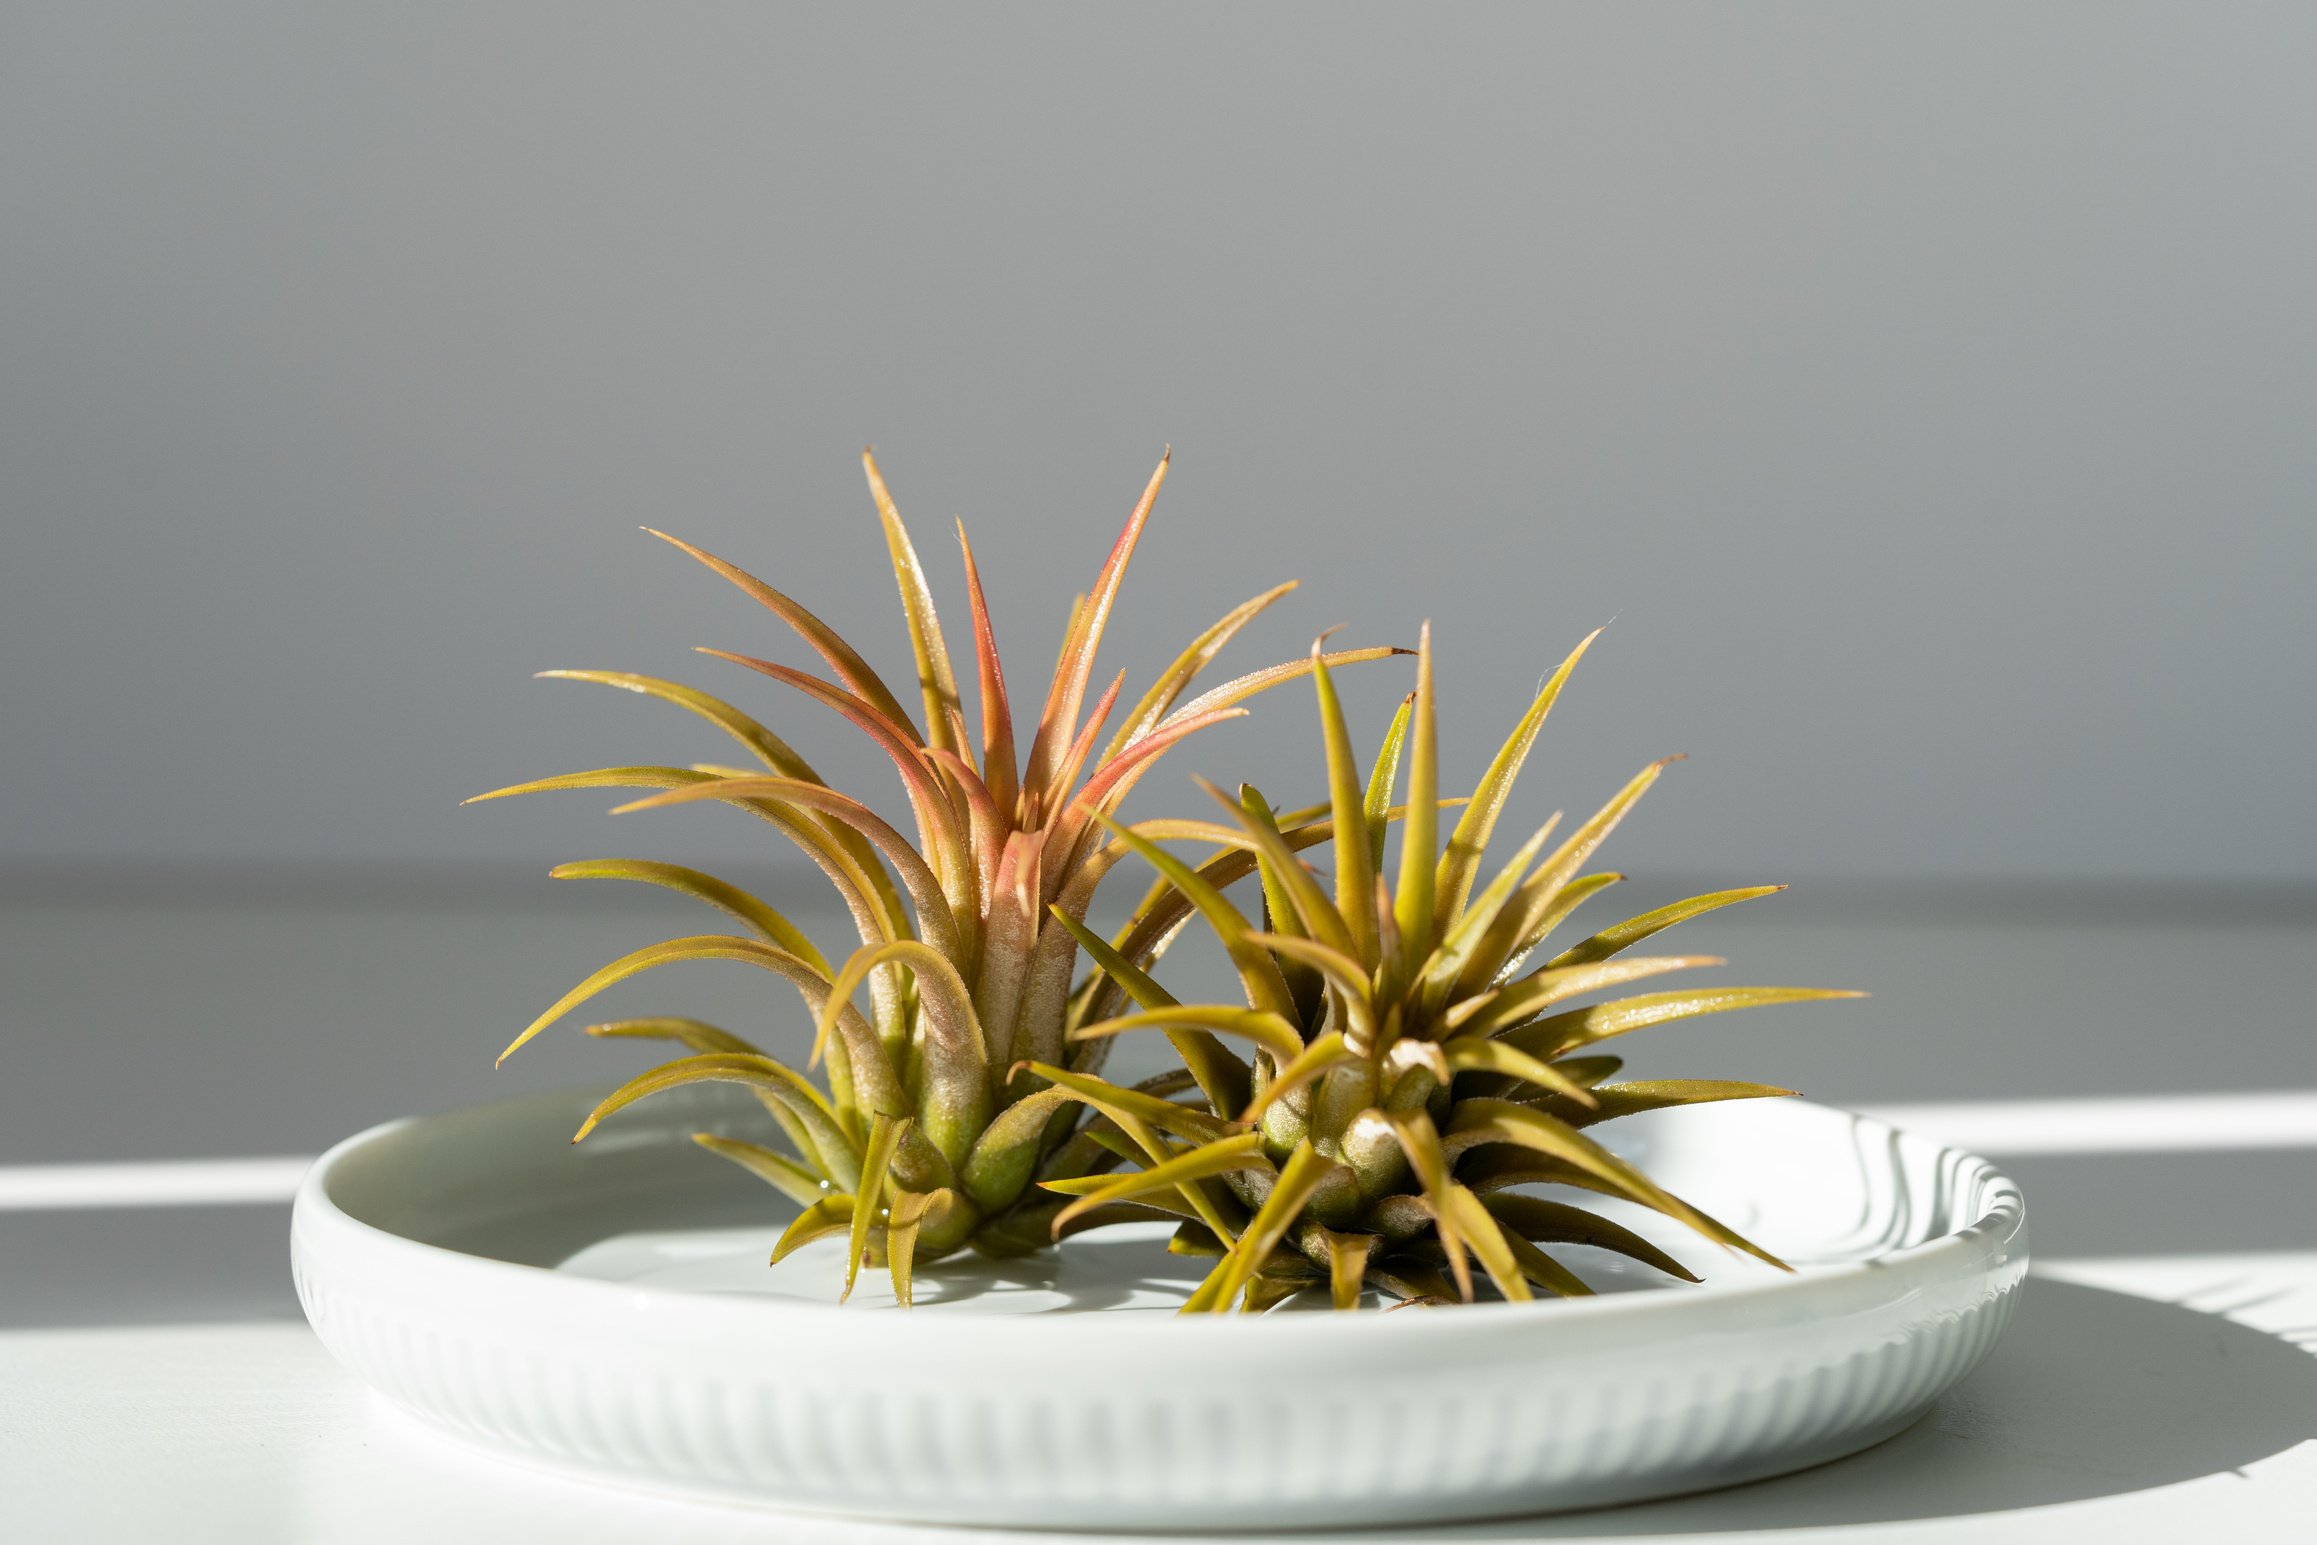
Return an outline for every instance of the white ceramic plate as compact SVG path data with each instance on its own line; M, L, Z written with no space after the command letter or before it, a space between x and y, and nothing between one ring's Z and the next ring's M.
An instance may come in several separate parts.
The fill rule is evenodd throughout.
M1758 1478L1835 1458L1897 1433L1984 1356L2008 1320L2027 1255L2018 1188L1982 1159L1856 1116L1788 1100L1635 1116L1610 1130L1658 1179L1800 1265L1792 1277L1727 1255L1641 1213L1620 1212L1708 1279L1688 1287L1584 1249L1566 1259L1604 1292L1594 1299L1357 1314L1173 1317L1199 1265L1166 1254L1163 1232L1098 1231L1034 1261L942 1263L920 1274L916 1311L895 1311L872 1273L847 1307L833 1306L842 1264L831 1244L764 1265L789 1204L683 1139L693 1129L752 1131L749 1106L686 1090L625 1112L577 1149L567 1143L593 1096L542 1096L374 1128L327 1153L303 1183L294 1214L293 1257L299 1293L319 1337L355 1373L428 1423L504 1456L601 1480L732 1500L885 1519L1084 1528L1263 1528L1435 1521L1622 1502Z

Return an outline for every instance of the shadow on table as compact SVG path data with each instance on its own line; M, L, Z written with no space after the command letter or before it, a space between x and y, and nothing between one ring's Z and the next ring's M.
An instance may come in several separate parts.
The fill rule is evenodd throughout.
M2030 1277L2017 1319L1990 1359L1920 1423L1876 1448L1806 1472L1713 1493L1607 1511L1471 1525L1444 1532L1455 1538L1538 1539L1829 1527L1994 1513L2136 1492L2244 1468L2317 1436L2317 1359L2288 1341L2200 1311L2081 1285Z
M1279 1545L1321 1545L1330 1537L1382 1545L1395 1539L1551 1540L1803 1530L1997 1514L2144 1491L2244 1469L2317 1436L2317 1359L2291 1342L2197 1309L2031 1276L2015 1323L1989 1360L1914 1427L1870 1451L1798 1474L1716 1492L1631 1507L1416 1531L1284 1536ZM878 1526L666 1502L534 1475L433 1438L380 1445L385 1432L351 1420L353 1407L298 1412L297 1435L277 1446L281 1455L316 1470L299 1492L314 1537L339 1537L327 1524L356 1508L366 1526L393 1522L404 1535L488 1514L521 1523L512 1537L555 1537L570 1545L649 1538L662 1545L778 1539L789 1545L1051 1544L1058 1536ZM115 1220L148 1248L102 1264L157 1286L173 1272L167 1228L125 1214ZM280 1218L252 1219L242 1238L212 1213L202 1245L242 1250L280 1274ZM62 1320L120 1322L130 1305L98 1303ZM285 1343L300 1368L321 1354L301 1333ZM142 1409L166 1395L147 1380L136 1397ZM352 1387L325 1379L318 1388L351 1402ZM185 1386L213 1399L208 1371ZM87 1240L50 1237L47 1246L87 1246Z

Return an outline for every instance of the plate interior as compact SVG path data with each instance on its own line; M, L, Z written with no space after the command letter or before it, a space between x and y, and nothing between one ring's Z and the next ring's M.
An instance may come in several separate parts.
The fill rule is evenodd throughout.
M842 1291L844 1243L835 1237L806 1246L773 1268L767 1253L796 1208L785 1198L687 1141L694 1130L761 1139L768 1119L737 1090L683 1090L627 1112L576 1148L567 1141L593 1096L550 1097L429 1120L427 1142L387 1139L340 1168L331 1190L339 1206L377 1226L442 1247L599 1280L688 1292L832 1303ZM1627 1118L1602 1136L1666 1186L1809 1272L1869 1259L1954 1232L1982 1214L1991 1173L1981 1161L1862 1118L1785 1100L1737 1103ZM922 1268L916 1290L921 1309L969 1313L1172 1312L1196 1284L1208 1263L1168 1253L1166 1225L1130 1225L1077 1236L1052 1253L998 1262L967 1254ZM1715 1246L1647 1210L1585 1192L1566 1196L1648 1237L1705 1279L1700 1289L1603 1250L1556 1246L1552 1252L1600 1293L1712 1291L1775 1278L1773 1268ZM866 1307L893 1301L885 1273L865 1267L850 1301Z

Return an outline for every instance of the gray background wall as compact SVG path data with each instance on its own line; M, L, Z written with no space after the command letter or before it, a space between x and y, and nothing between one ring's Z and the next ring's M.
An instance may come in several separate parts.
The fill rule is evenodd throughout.
M895 668L906 655L853 456L873 440L945 585L951 515L971 522L1020 681L1042 675L1062 619L1165 441L1177 472L1133 579L1112 658L1136 664L1276 576L1311 582L1236 660L1289 654L1327 623L1394 640L1438 619L1456 779L1577 635L1615 617L1541 755L1532 805L1591 805L1648 756L1694 754L1620 843L1627 867L1780 875L2317 877L2308 682L2317 652L2317 297L2317 11L2295 5L1412 7L111 6L13 3L0 17L0 860L529 862L612 851L705 855L753 838L708 811L607 830L596 799L459 811L460 795L548 770L718 754L672 710L525 675L560 664L636 667L731 687L838 771L889 785L840 728L686 647L797 651L743 600L633 528L680 530L804 596ZM1272 704L1284 746L1235 726L1182 765L1257 774L1282 798L1316 786L1301 692ZM1146 812L1197 797L1171 776L1147 785ZM1401 678L1364 685L1368 735Z

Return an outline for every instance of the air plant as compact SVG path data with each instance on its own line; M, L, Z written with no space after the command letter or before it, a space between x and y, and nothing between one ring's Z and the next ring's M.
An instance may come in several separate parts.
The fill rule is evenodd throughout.
M838 963L766 901L694 868L626 858L563 865L554 875L658 884L723 911L746 931L679 938L632 952L588 976L515 1038L499 1061L604 989L659 965L709 959L746 962L787 980L819 1021L810 1067L825 1068L822 1084L721 1027L657 1016L588 1026L591 1035L676 1041L690 1053L630 1081L596 1106L573 1141L634 1100L681 1085L721 1081L750 1087L781 1131L786 1149L702 1132L695 1141L783 1191L803 1208L772 1251L774 1262L822 1235L847 1235L847 1294L864 1260L883 1260L903 1304L911 1299L913 1266L969 1245L998 1254L1043 1246L1064 1203L1032 1183L1080 1174L1112 1153L1082 1132L1094 1119L1041 1069L1117 1098L1150 1098L1095 1078L1101 1043L1067 1043L1068 1020L1093 992L1072 982L1085 914L1102 876L1130 850L1113 820L1122 800L1164 753L1197 731L1242 714L1245 699L1323 666L1315 655L1241 676L1184 703L1183 694L1233 636L1294 586L1284 583L1244 603L1193 639L1101 740L1121 700L1123 670L1087 706L1096 656L1126 568L1168 471L1163 458L1087 594L1079 599L1027 750L1021 751L973 550L958 527L978 680L979 741L970 733L928 580L873 457L863 453L867 478L899 588L917 677L920 719L847 641L794 599L712 553L654 531L771 610L823 659L834 680L744 654L702 651L778 681L859 727L898 770L915 831L906 835L853 795L831 788L788 743L732 704L672 681L618 671L549 671L544 676L613 686L685 708L729 734L760 766L626 766L546 778L478 797L606 787L654 791L621 812L713 800L754 814L805 853L838 891L859 941ZM1160 1213L1127 1205L1075 1211L1062 1228ZM1338 665L1405 651L1370 647L1327 656ZM1152 941L1122 939L1119 948L1148 960ZM1142 829L1155 839L1181 833L1163 821ZM1325 840L1322 818L1296 840Z
M1428 628L1418 651L1416 691L1402 703L1364 785L1326 662L1313 654L1332 816L1333 882L1306 862L1256 790L1209 790L1229 820L1182 832L1228 848L1261 881L1261 928L1223 893L1216 864L1194 872L1145 833L1111 825L1115 838L1156 866L1169 895L1155 917L1195 908L1222 942L1245 992L1245 1004L1180 1004L1144 970L1148 929L1117 950L1064 918L1112 981L1069 1032L1075 1045L1155 1028L1174 1041L1200 1091L1196 1102L1116 1096L1055 1065L1037 1072L1105 1113L1133 1139L1115 1148L1135 1169L1048 1179L1047 1188L1074 1198L1054 1221L1059 1231L1124 1203L1160 1208L1181 1218L1171 1249L1218 1258L1185 1311L1261 1310L1312 1289L1351 1309L1369 1294L1409 1302L1471 1301L1487 1286L1509 1301L1591 1291L1546 1245L1597 1245L1689 1281L1695 1276L1653 1242L1595 1211L1525 1189L1565 1186L1638 1204L1729 1248L1781 1265L1765 1250L1658 1185L1588 1130L1638 1111L1792 1093L1759 1084L1698 1080L1612 1081L1622 1062L1595 1049L1614 1036L1694 1015L1857 994L1790 987L1716 987L1650 992L1574 1006L1575 1000L1680 970L1724 964L1713 956L1631 955L1632 947L1687 919L1784 888L1770 885L1693 897L1603 929L1529 964L1579 905L1622 877L1582 869L1667 763L1652 763L1550 851L1556 814L1482 886L1482 856L1540 728L1591 637L1546 681L1440 844L1433 669ZM1387 810L1405 745L1408 783L1397 876L1383 874Z

